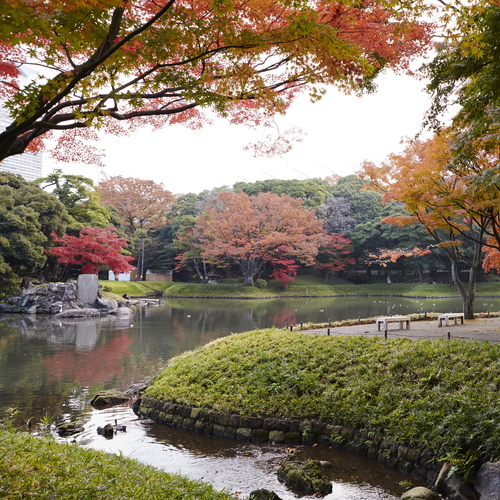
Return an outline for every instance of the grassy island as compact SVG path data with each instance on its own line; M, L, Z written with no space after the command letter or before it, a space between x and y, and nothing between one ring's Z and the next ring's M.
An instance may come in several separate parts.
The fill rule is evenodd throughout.
M500 458L500 404L498 393L500 386L500 346L479 342L437 340L415 341L405 339L385 340L380 338L311 336L282 330L269 329L233 335L173 358L158 376L144 396L151 398L241 415L323 420L353 428L362 429L377 436L418 448L426 448L441 457L459 457L472 452L490 459Z
M246 286L236 280L227 280L218 284L181 283L173 282L138 282L100 281L104 291L120 297L126 293L132 296L137 296L155 293L164 293L167 297L228 298L249 298L298 297L324 297L350 295L386 295L416 297L440 297L459 296L455 286L446 284L406 283L391 283L381 282L369 284L355 284L332 276L327 283L319 276L307 275L298 276L294 282L284 289L278 281L270 281L266 287ZM478 282L476 294L488 296L500 296L500 282L496 281Z
M133 500L146 498L168 500L188 499L207 500L234 500L233 496L227 493L216 491L210 484L189 480L179 475L167 473L125 457L84 448L74 444L60 444L50 437L42 438L3 427L0 432L0 497L6 500L26 498L45 498L121 500Z

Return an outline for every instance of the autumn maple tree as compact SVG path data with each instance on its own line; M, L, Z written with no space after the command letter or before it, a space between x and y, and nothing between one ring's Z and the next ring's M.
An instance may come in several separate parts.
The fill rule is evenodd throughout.
M329 239L322 227L322 222L316 219L315 211L304 209L301 199L294 199L289 196L269 193L261 193L255 196L250 196L242 192L236 193L227 191L220 193L218 197L211 201L210 206L197 218L192 231L192 245L203 259L214 262L227 261L238 264L246 285L253 285L255 277L260 275L268 265L274 269L273 276L286 282L283 272L289 277L293 276L297 264L313 265L319 248Z
M200 109L210 110L234 123L272 126L272 115L284 112L301 89L307 87L313 100L321 96L325 85L333 85L347 92L373 88L371 82L382 69L407 70L410 60L420 55L431 45L432 25L420 19L427 7L425 0L398 3L391 0L321 0L317 2L278 0L158 0L92 0L86 1L34 0L30 1L4 0L0 12L0 95L13 119L0 136L0 159L42 147L42 139L58 130L59 146L51 149L56 158L93 162L99 161L93 149L81 142L81 138L96 138L92 128L119 135L146 123L156 128L168 124L182 123L192 128L200 127L205 120ZM287 149L289 140L283 133L281 147ZM23 83L18 79L22 71L27 77Z
M81 265L81 274L96 274L102 266L107 267L115 273L121 273L130 271L135 268L128 263L134 258L123 254L123 251L127 243L127 239L118 236L114 227L110 226L106 228L88 227L82 228L78 237L67 235L59 239L56 234L51 235L54 241L57 245L48 251L49 254L57 256L59 262L70 265Z
M421 223L450 260L452 276L463 303L465 317L472 320L477 277L482 265L482 253L491 224L489 209L493 206L491 200L486 201L479 190L470 189L470 177L459 170L454 163L452 134L443 132L425 141L420 140L408 141L406 148L402 154L393 154L378 167L372 163L365 161L362 174L371 179L385 194L384 201L395 200L403 202L410 215L385 217L382 221L403 226ZM459 262L465 262L470 268L468 286L463 283L459 273Z
M329 275L346 269L347 267L355 264L355 260L352 256L353 249L350 239L337 234L331 234L324 247L319 249L317 260L316 268L322 271L325 275L325 282L328 281Z
M101 182L97 190L101 198L102 205L115 207L128 234L132 235L139 229L147 230L156 229L165 223L165 217L176 197L161 184L153 181L129 177L116 176Z

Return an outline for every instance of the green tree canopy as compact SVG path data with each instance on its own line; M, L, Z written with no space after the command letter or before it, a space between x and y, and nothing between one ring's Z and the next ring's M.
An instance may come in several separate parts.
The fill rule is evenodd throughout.
M69 221L69 217L64 206L55 195L46 192L34 183L27 182L19 175L6 172L0 172L0 278L4 281L10 281L17 276L31 276L43 267L47 258L45 251L53 245L50 236L53 232L63 234Z
M111 225L111 216L108 209L100 204L100 197L96 190L92 179L79 175L73 175L63 174L61 169L56 169L45 178L38 179L37 182L43 189L52 192L63 203L67 210L70 217L68 229L76 236L81 229L87 226L94 227L105 228Z
M361 179L355 174L339 178L337 182L331 189L333 197L337 198L341 198L350 205L350 212L347 214L356 221L356 224L361 224L370 221L380 219L383 205L382 200L382 194L369 186L369 182Z
M467 135L483 136L487 135L493 143L498 143L500 128L499 112L500 106L500 52L499 48L500 18L500 6L496 3L483 0L476 0L462 4L453 3L447 7L446 11L449 18L449 24L442 43L438 44L436 57L423 67L425 75L431 79L427 88L432 97L432 105L427 115L427 124L439 129L443 113L453 105L459 106L454 119L454 128L461 132L467 129Z
M285 194L293 198L301 198L303 201L303 207L318 209L326 198L331 195L330 185L327 181L317 178L304 180L285 180L273 179L251 183L239 182L234 184L233 189L235 192L242 191L250 196L255 196L261 193Z

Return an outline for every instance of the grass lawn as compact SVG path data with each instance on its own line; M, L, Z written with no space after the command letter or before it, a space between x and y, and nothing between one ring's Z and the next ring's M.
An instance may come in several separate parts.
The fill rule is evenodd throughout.
M59 444L49 436L41 438L25 433L13 431L4 425L0 430L0 498L7 500L15 500L28 498L61 499L129 500L146 499L177 500L181 499L212 500L235 500L232 495L214 490L210 484L189 480L179 475L166 473L126 457L83 448L74 444Z

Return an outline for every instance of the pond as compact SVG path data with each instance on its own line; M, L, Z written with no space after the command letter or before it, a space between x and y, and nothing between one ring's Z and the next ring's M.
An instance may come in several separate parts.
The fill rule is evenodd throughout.
M274 491L285 500L298 498L300 493L279 483L275 474L278 462L286 455L285 447L252 445L188 432L159 425L147 427L140 423L128 405L97 411L88 404L91 394L102 388L127 388L130 384L151 378L172 357L229 334L260 328L305 322L334 321L351 318L393 314L460 311L461 305L459 299L436 299L428 300L387 297L340 297L313 299L243 300L169 299L164 306L137 310L130 319L120 320L110 318L81 320L59 319L41 316L2 315L0 321L0 417L4 417L8 408L16 408L16 422L39 422L45 415L56 416L58 421L80 421L86 430L75 438L82 445L121 453L171 472L179 472L191 478L208 481L218 488L247 495L254 489L265 487ZM373 461L349 453L320 448L302 447L299 455L332 461L335 465L329 472L335 489L326 499L346 500L362 498L368 500L398 498L404 489L397 483L408 479L404 475ZM97 435L96 427L115 420L127 426L127 431L109 440ZM500 299L477 299L476 311L500 311Z

